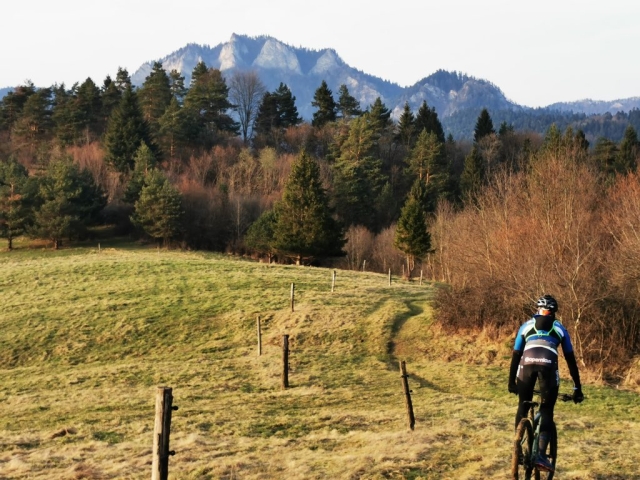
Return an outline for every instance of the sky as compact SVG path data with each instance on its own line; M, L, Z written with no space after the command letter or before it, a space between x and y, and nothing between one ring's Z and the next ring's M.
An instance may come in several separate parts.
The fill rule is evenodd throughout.
M321 2L307 2L299 0L106 0L30 0L5 2L0 9L0 88L20 85L30 80L39 88L63 83L69 87L90 77L100 86L107 75L114 77L119 67L126 68L131 75L145 62L158 60L190 43L214 46L228 41L233 33L251 36L269 35L291 46L318 50L332 47L347 64L364 72L404 86L410 86L440 69L459 72L492 82L512 101L524 106L539 107L562 101L591 100L612 100L640 96L640 63L637 55L640 44L640 2L636 0L391 0L325 0Z

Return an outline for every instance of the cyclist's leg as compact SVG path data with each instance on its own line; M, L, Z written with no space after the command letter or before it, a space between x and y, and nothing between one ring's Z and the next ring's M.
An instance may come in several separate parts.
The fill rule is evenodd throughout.
M554 425L553 421L555 404L557 399L559 387L559 375L557 369L547 368L540 370L538 375L539 379L539 387L541 392L540 419L540 431L538 447L539 454L546 455L549 442L553 433L553 429Z
M540 370L538 374L539 382L539 386L541 394L541 400L540 411L541 417L540 430L541 434L551 432L553 423L554 411L555 404L558 396L559 386L559 376L557 368L546 368Z
M533 397L533 392L537 376L537 374L531 366L525 366L520 369L517 381L519 404L515 421L516 430L522 418L527 416L529 406L523 402L531 401Z

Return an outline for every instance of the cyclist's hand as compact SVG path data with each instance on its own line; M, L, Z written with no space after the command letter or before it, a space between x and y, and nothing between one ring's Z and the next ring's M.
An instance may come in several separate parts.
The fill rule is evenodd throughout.
M575 389L573 393L573 400L575 404L580 403L584 400L584 396L582 392L581 387L579 387Z
M508 385L508 389L509 393L516 394L517 396L518 392L518 389L516 383L511 383L511 381Z

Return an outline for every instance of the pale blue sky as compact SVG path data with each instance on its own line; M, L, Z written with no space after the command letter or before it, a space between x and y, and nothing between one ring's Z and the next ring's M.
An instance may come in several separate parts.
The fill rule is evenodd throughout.
M201 1L197 0L32 0L5 2L0 9L0 88L20 84L28 79L41 87L64 82L67 86L90 77L100 86L108 73L113 77L120 65L132 73L144 62L160 58L190 43L214 45L228 41L232 33L254 36L269 35L291 45L313 49L334 48L346 63L358 69L405 86L411 85L439 69L461 72L490 81L500 87L509 99L523 105L536 107L558 102L584 99L607 100L640 96L640 64L637 53L640 45L640 2L629 0L533 0L526 2L519 0L395 0L383 3L372 0L326 0L322 3L290 0Z

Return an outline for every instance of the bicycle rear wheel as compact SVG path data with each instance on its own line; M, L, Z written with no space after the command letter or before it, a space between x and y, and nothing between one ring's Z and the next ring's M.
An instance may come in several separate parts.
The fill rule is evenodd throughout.
M555 469L556 465L557 455L557 431L554 423L550 432L550 438L548 448L548 459ZM544 471L542 472L535 469L535 480L552 480L555 472L548 472Z
M533 468L531 458L531 454L533 442L533 430L531 422L528 418L523 418L519 423L514 440L511 467L511 471L513 480L530 480Z

